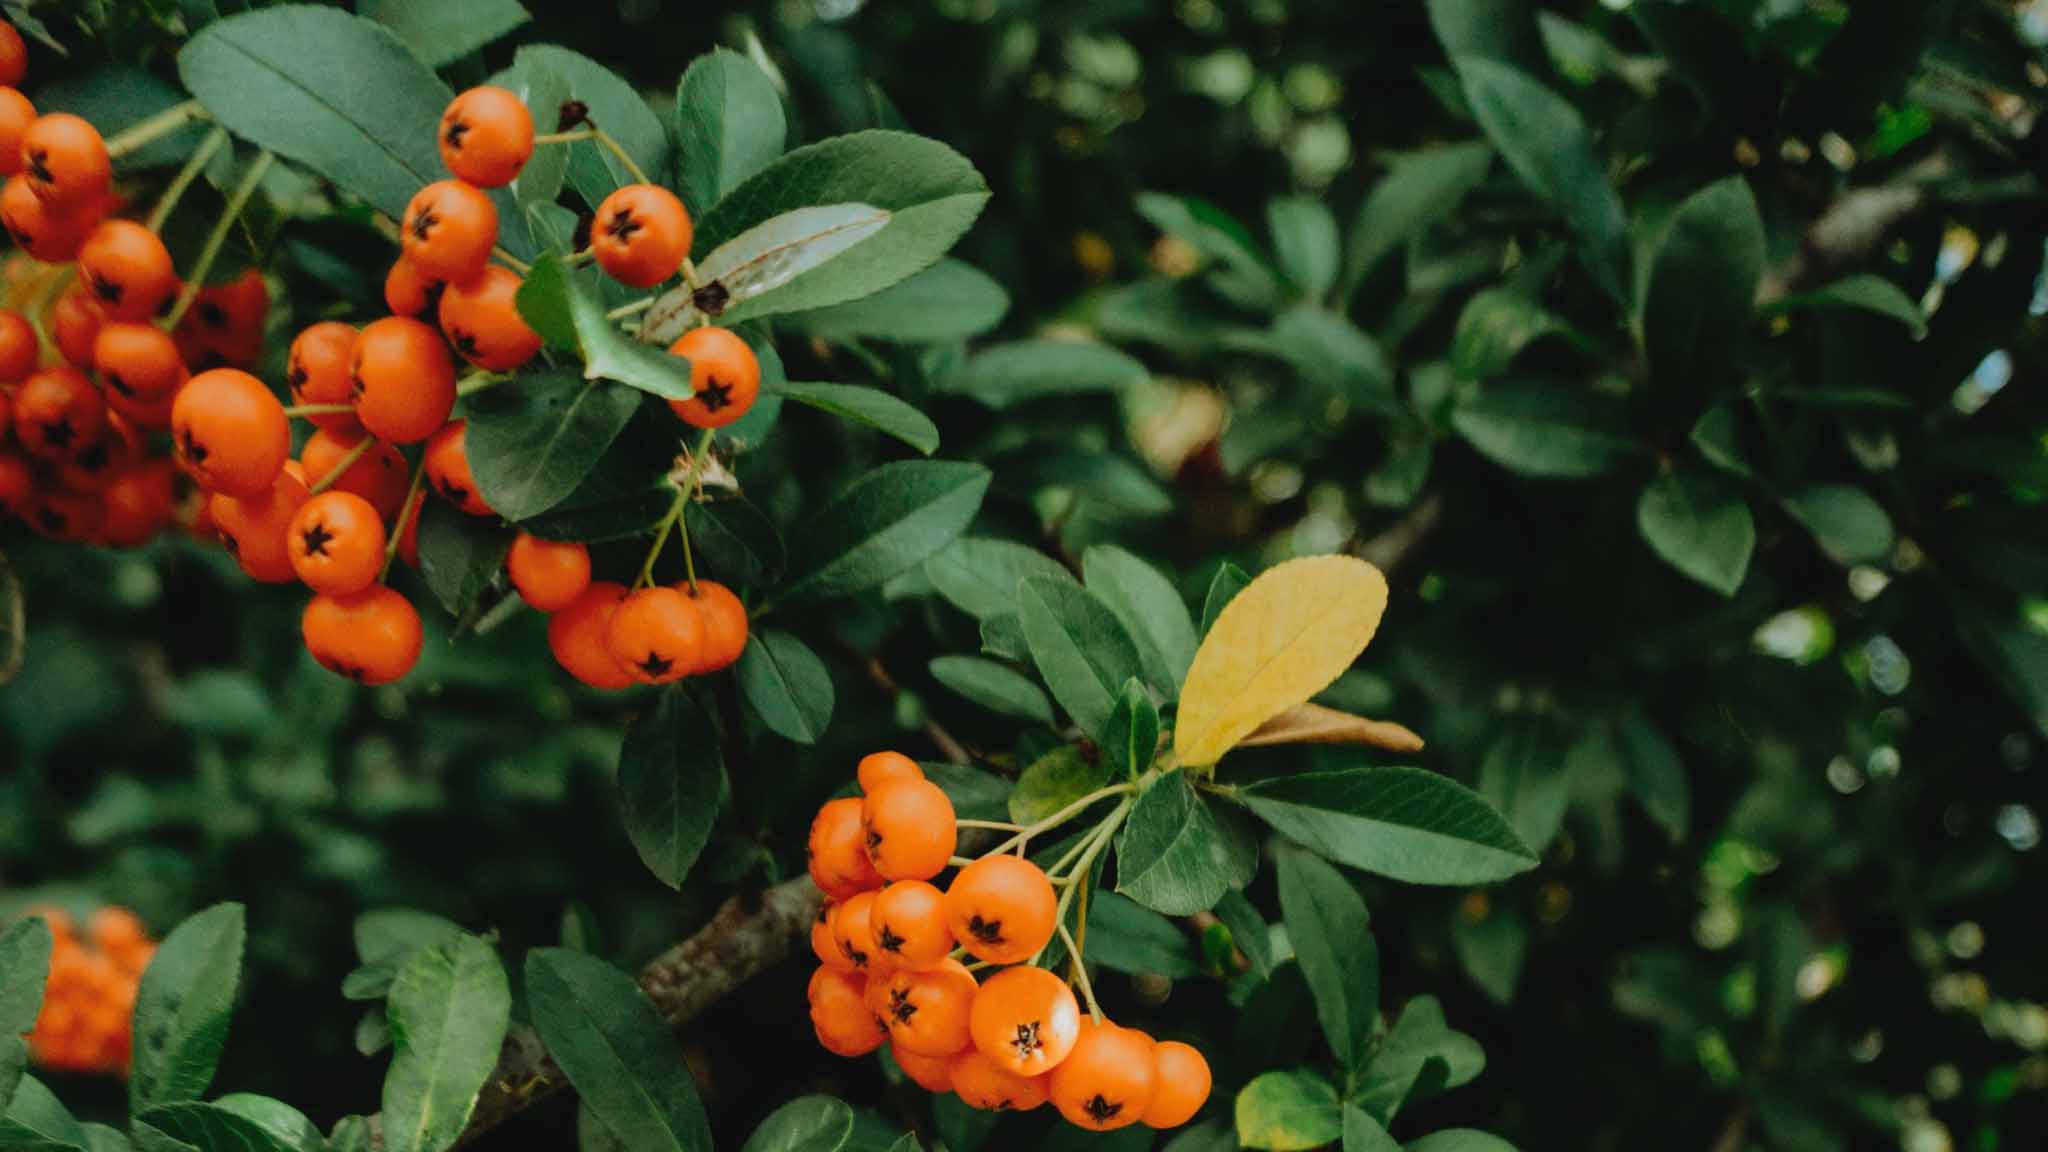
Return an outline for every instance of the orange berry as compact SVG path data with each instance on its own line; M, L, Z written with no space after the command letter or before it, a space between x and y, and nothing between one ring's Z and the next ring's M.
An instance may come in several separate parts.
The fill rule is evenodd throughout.
M1037 1076L1057 1068L1073 1048L1082 1028L1079 1004L1065 981L1043 968L1022 966L1004 969L982 984L970 1012L970 1030L974 1046L1005 1070L1020 1076Z
M208 514L223 546L248 576L263 583L285 583L296 578L287 542L291 524L298 510L311 498L306 484L289 466L281 471L268 491L253 497L239 497L221 493L214 494L207 503Z
M952 1088L962 1101L979 1110L1001 1112L1030 1111L1044 1104L1048 1098L1047 1078L1042 1075L1021 1075L1006 1068L976 1048L970 1048L951 1058L948 1071Z
M326 488L351 492L370 502L382 518L391 520L395 518L409 487L407 466L401 454L389 444L377 440ZM299 462L309 485L318 484L330 475L367 434L360 431L349 433L320 428L302 446Z
M833 918L838 906L830 901L821 904L812 924L810 936L810 942L814 956L824 965L847 971L853 971L852 963L839 948L833 929Z
M71 367L53 367L34 372L21 384L14 397L13 420L15 439L32 455L47 461L69 461L97 442L106 426L106 409L98 391L84 375Z
M441 496L463 513L473 516L493 516L494 512L481 496L471 471L466 452L466 421L458 419L450 422L432 436L427 445L423 458L427 479Z
M398 445L428 439L446 423L457 396L454 362L437 331L420 321L401 317L386 317L368 324L359 332L351 353L351 398L362 426L378 438Z
M464 91L447 106L440 123L439 143L442 162L455 177L481 188L499 188L515 179L534 149L534 126L530 112L517 95L501 87L481 86Z
M591 583L581 596L553 616L549 621L548 636L550 648L558 663L576 679L592 687L610 690L625 688L634 683L634 677L611 653L608 644L609 627L616 609L626 595L626 588L616 583L600 581Z
M75 285L58 297L50 312L52 335L61 355L66 362L81 369L90 369L94 363L97 333L105 318L82 286Z
M867 794L862 804L866 848L878 874L889 880L928 879L946 868L956 846L957 830L953 805L942 789L925 779L888 781Z
M1048 877L1038 865L1007 853L983 857L962 868L947 888L944 911L950 931L974 957L999 964L1017 963L1029 958L1046 945L1056 931L1057 899Z
M920 1055L892 1043L890 1050L892 1057L908 1078L925 1090L937 1094L952 1091L951 1066L954 1054L935 1056Z
M38 366L39 347L36 333L32 325L18 312L11 309L0 309L0 385L14 385L21 381ZM0 428L0 435L4 435L4 428Z
M337 321L322 321L309 326L298 334L291 343L287 360L287 381L294 404L348 404L352 385L350 371L353 348L359 332L351 325ZM350 435L361 435L361 425L352 412L315 414L307 417L319 428Z
M506 568L514 588L531 607L544 612L556 612L574 602L591 584L591 565L588 548L580 542L546 540L521 531L515 538L507 553Z
M102 506L97 493L46 489L38 492L29 514L25 519L38 533L55 540L71 542L86 542L97 538L103 514Z
M377 511L364 499L346 491L326 491L311 497L294 515L285 540L292 568L302 581L313 590L333 596L350 596L375 584L384 561L386 531Z
M33 103L13 86L0 86L0 177L12 176L18 173L22 167L21 146L22 138L37 116Z
M672 588L658 586L631 591L612 616L607 633L607 645L614 658L640 682L653 684L673 682L693 673L703 655L703 624L690 600Z
M1197 1049L1177 1040L1156 1043L1153 1050L1153 1090L1150 1101L1143 1111L1142 1120L1148 1126L1159 1129L1178 1127L1186 1123L1196 1115L1207 1101L1212 1085L1212 1075L1207 1061Z
M186 366L170 334L150 323L121 321L102 324L94 337L93 364L106 388L115 395L131 401L152 401L171 396L187 378Z
M859 892L840 902L835 908L832 919L833 937L845 962L853 969L865 972L884 971L892 967L880 953L874 941L873 926L873 909L876 893L872 890Z
M857 764L857 780L862 792L872 791L884 783L898 779L925 779L924 774L920 766L908 756L896 751L881 751L865 755Z
M422 626L417 611L402 595L383 585L374 585L351 596L315 595L302 616L302 632L307 648L316 660L331 671L364 685L381 685L401 679L415 664L422 648Z
M811 1016L818 1039L827 1050L843 1057L856 1057L875 1051L886 1041L887 1033L865 1004L865 978L859 974L822 966L814 972L807 990Z
M134 220L112 219L101 222L88 236L78 255L79 276L109 320L146 321L179 290L179 281L170 254L158 235Z
M404 515L399 544L398 555L403 562L414 569L419 569L418 539L419 525L426 495L423 490L413 494L408 510Z
M85 206L99 200L111 189L111 161L99 132L85 119L65 112L39 116L23 135L20 147L22 170L36 196L60 208Z
M34 469L29 460L11 447L0 444L0 516L25 516L33 506L36 486Z
M930 1056L948 1056L970 1046L969 1015L978 986L975 978L959 961L947 959L928 969L917 971L902 970L870 976L871 982L882 981L881 1005L892 1042L897 1048Z
M402 249L405 256L420 272L432 278L453 283L468 280L483 270L496 243L498 224L497 209L487 193L459 180L443 180L426 185L410 200L402 221Z
M126 463L114 470L101 491L102 519L100 536L109 546L127 548L138 547L152 539L172 518L176 500L176 468L169 459L160 457L148 460Z
M195 297L186 319L207 337L207 342L223 354L246 351L252 342L259 350L268 310L268 288L260 269L251 266L235 279L224 284L203 286Z
M592 224L590 247L599 266L613 278L631 287L649 288L674 276L690 250L693 229L687 210L673 192L653 184L634 184L618 188L601 202Z
M865 851L862 824L862 799L854 797L831 800L821 807L810 828L807 849L809 873L829 898L842 901L859 892L881 887L884 881L876 872Z
M539 352L543 341L518 312L516 297L522 282L518 274L493 264L466 281L451 282L442 293L438 307L439 324L445 336L463 358L477 368L495 372L509 372L523 365Z
M715 672L731 666L739 659L748 641L748 619L746 609L737 596L727 587L714 581L700 580L693 591L687 583L676 585L676 590L692 601L702 623L704 640L700 662L694 673Z
M27 49L22 37L12 24L0 19L0 85L11 87L19 84L27 74Z
M180 465L198 482L211 490L246 496L268 492L289 456L290 424L278 399L256 378L235 368L209 370L192 377L178 392L172 409L172 432Z
M443 282L422 274L413 263L402 255L391 265L384 286L384 295L387 306L395 316L415 317L437 303L437 299L444 287Z
M1142 1031L1090 1020L1084 1026L1069 1056L1052 1070L1049 1084L1051 1101L1071 1124L1096 1131L1110 1131L1139 1123L1150 1104L1154 1091L1154 1041Z
M169 431L176 392L176 388L154 397L129 396L110 390L104 396L111 415L117 416L136 428L158 431Z
M956 942L947 924L943 892L926 881L910 880L892 883L879 892L871 917L871 929L876 947L900 966L914 970L929 968L946 959Z
M35 259L47 263L61 263L74 259L100 217L94 202L75 208L64 208L46 202L35 193L26 171L10 177L0 192L0 222L18 247Z
M88 922L88 935L95 946L104 952L113 953L127 950L146 940L147 934L139 918L127 909L110 905L95 910Z
M751 409L759 392L760 368L757 358L745 341L728 329L706 326L691 329L669 347L670 354L689 359L694 395L687 400L670 400L670 407L682 421L696 428L722 428L737 422Z

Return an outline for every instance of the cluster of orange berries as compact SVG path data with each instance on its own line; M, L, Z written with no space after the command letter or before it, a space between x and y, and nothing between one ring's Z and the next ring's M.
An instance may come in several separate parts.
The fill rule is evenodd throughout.
M39 908L30 914L42 917L51 929L53 944L42 1009L28 1038L32 1059L45 1068L77 1072L126 1073L132 1049L132 1013L141 976L157 948L138 918L126 909L110 906L94 911L81 938L68 915L59 909Z
M1209 1065L1197 1049L1084 1014L1069 983L1031 962L1055 935L1058 906L1053 883L1037 864L1000 851L963 865L943 890L930 882L951 864L959 827L949 798L912 760L896 752L879 752L863 758L856 773L863 795L828 801L810 827L809 873L829 898L812 929L811 946L820 963L808 986L811 1016L820 1044L841 1057L865 1056L886 1044L906 1076L930 1092L952 1092L977 1109L1024 1111L1051 1102L1070 1123L1105 1132L1141 1122L1155 1128L1179 1127L1200 1111L1212 1087ZM958 956L973 956L978 967L1005 966L983 981Z

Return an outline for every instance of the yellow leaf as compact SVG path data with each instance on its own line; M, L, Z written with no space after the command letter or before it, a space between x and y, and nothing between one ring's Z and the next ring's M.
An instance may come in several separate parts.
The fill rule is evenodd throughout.
M1179 763L1190 767L1211 764L1270 719L1306 701L1334 681L1359 656L1376 631L1387 601L1387 584L1381 571L1365 561L1343 555L1291 560L1267 570L1235 596L1217 618L1193 659L1180 700L1175 740Z
M1363 744L1398 753L1412 753L1424 748L1424 741L1418 734L1398 723L1370 719L1312 703L1304 703L1281 713L1266 722L1238 743L1239 748L1291 744Z

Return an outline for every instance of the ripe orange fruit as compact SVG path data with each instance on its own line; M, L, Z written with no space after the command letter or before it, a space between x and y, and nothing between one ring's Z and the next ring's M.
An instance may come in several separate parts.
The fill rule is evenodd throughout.
M609 627L615 611L626 595L626 589L618 583L599 581L590 584L581 596L550 618L548 632L549 646L558 663L576 679L592 687L610 690L625 688L634 683L634 677L611 653L608 644Z
M878 1049L887 1038L887 1033L865 1005L865 977L857 974L821 966L812 976L807 992L814 1029L820 1042L827 1050L844 1057L865 1055Z
M111 219L99 223L86 239L77 257L80 277L108 319L123 321L147 321L178 291L179 282L170 253L156 233L133 220Z
M27 49L23 39L11 23L0 19L0 84L10 88L19 84L26 75L27 65Z
M889 880L928 879L946 868L957 843L956 819L951 801L938 786L924 779L900 779L882 783L862 801L866 849L879 875Z
M172 412L172 432L180 465L204 487L237 495L257 495L270 489L290 453L290 424L278 399L256 378L235 368L209 369L193 377L178 391Z
M1160 1129L1177 1127L1186 1123L1196 1115L1207 1101L1212 1085L1212 1075L1206 1059L1193 1046L1177 1041L1162 1041L1153 1048L1153 1092L1149 1103L1143 1111L1142 1120L1148 1126Z
M68 363L81 369L90 369L93 365L97 333L103 322L103 316L81 285L75 285L58 297L49 315L53 338L63 359Z
M101 491L102 518L101 537L110 547L137 548L153 538L172 518L176 497L176 467L168 458L158 458L124 463L112 472Z
M35 259L47 263L61 263L74 259L100 217L96 202L74 207L62 207L46 202L33 190L28 173L24 171L9 178L0 190L0 222L18 247Z
M1024 966L1004 969L983 983L975 997L970 1016L970 1032L975 1047L1002 1068L1018 1076L1038 1076L1055 1068L1068 1057L1081 1031L1081 1014L1077 1000L1065 981L1043 968Z
M309 652L326 668L363 685L381 685L401 679L415 664L422 648L422 626L417 611L402 595L384 585L373 585L351 596L316 595L307 606L302 617L302 633Z
M438 307L439 326L458 353L474 367L495 372L509 372L528 362L541 349L542 340L520 315L515 299L523 280L508 268L490 265L468 280L449 283L441 295Z
M67 366L42 369L29 375L14 394L12 419L16 441L33 456L52 462L70 461L98 441L106 425L106 408L99 394L83 374Z
M351 357L358 332L354 326L338 321L322 321L309 326L298 334L291 343L287 360L287 381L294 404L350 404L351 378ZM361 435L361 426L352 412L314 414L308 417L316 427L347 435Z
M892 1057L908 1078L925 1090L937 1094L952 1091L951 1065L954 1053L938 1056L929 1056L911 1052L892 1043L890 1049Z
M727 587L714 581L700 580L693 592L687 582L674 587L692 601L703 625L703 645L699 664L693 673L707 673L722 670L738 661L748 642L748 619L746 609L737 596Z
M821 807L811 826L807 846L809 873L827 897L842 901L862 891L880 888L884 882L876 872L865 850L862 823L862 799L853 796L830 801Z
M682 421L696 428L723 428L741 419L752 407L759 392L760 368L757 358L745 341L728 329L708 326L692 328L668 348L671 354L689 359L694 395L686 400L670 400L670 407Z
M27 458L9 446L0 445L0 516L26 516L34 501L36 481L33 466Z
M397 556L406 564L415 569L419 568L418 542L419 522L426 494L424 490L414 493L403 516Z
M1011 854L988 855L962 868L949 885L945 897L944 911L950 932L976 958L1000 964L1020 963L1039 952L1056 931L1057 897L1045 872L1032 862Z
M703 623L690 600L672 588L658 586L639 589L628 594L612 616L606 639L613 657L640 682L654 684L674 682L694 672L703 655Z
M899 966L915 970L929 968L946 959L956 942L947 924L943 893L927 881L911 880L889 884L878 893L871 919L871 930L877 949Z
M21 381L37 367L39 352L37 336L33 326L18 312L11 309L0 309L0 385L14 385ZM0 434L4 434L4 428L0 428Z
M38 115L32 102L12 85L0 86L0 177L14 176L22 168L21 139Z
M457 396L454 362L437 331L418 320L386 316L367 325L358 333L350 358L351 386L350 397L362 426L378 438L398 445L428 439L446 423Z
M516 94L498 86L478 86L461 93L447 107L440 122L439 145L442 162L455 177L481 188L499 188L515 179L534 149L534 124L529 110Z
M97 537L103 513L97 493L44 488L36 493L34 503L25 519L36 532L52 539L69 542L91 541Z
M186 367L170 334L149 322L108 322L100 326L94 338L93 363L107 389L115 395L131 401L153 401L171 396L187 377Z
M268 491L253 497L237 497L220 492L210 496L208 511L222 545L250 577L264 583L285 583L297 578L286 542L291 524L299 508L311 499L306 484L289 467L282 470Z
M401 255L389 269L384 285L384 298L390 311L396 316L415 317L431 306L436 306L439 293L443 290L443 283L422 273L411 261Z
M521 531L515 538L507 553L506 568L514 588L531 607L544 612L557 612L574 602L591 584L591 564L587 546L578 542L545 540Z
M1050 1100L1070 1123L1095 1131L1110 1131L1139 1123L1150 1104L1154 1090L1153 1040L1141 1031L1092 1020L1085 1022L1069 1056L1050 1072Z
M858 892L838 903L833 914L831 926L834 940L845 962L854 970L871 973L888 970L891 966L883 958L874 942L873 927L873 907L876 893L872 890Z
M91 204L103 197L111 187L111 161L99 132L85 119L65 112L40 116L28 128L21 140L22 175L26 177L34 194L59 210Z
M199 330L218 346L224 349L253 337L260 344L268 309L268 288L261 271L252 265L232 281L200 288L188 316Z
M974 976L956 960L947 959L922 971L901 970L870 976L870 982L881 981L880 1004L892 1044L899 1049L929 1056L949 1056L970 1046L969 1015L978 986Z
M823 965L847 971L853 971L853 965L838 945L833 928L833 919L838 906L828 901L821 904L812 924L810 938L813 954Z
M602 201L593 221L590 246L598 266L615 279L632 287L646 288L659 284L675 275L691 247L692 226L687 210L673 192L652 184L634 184L618 188Z
M465 514L475 516L496 515L478 491L466 454L466 420L452 420L432 436L427 445L423 458L427 479L442 497Z
M497 209L487 193L459 180L443 180L426 185L409 202L402 221L401 245L406 259L426 276L452 283L466 281L483 270L496 243L498 224Z
M350 596L375 584L383 563L386 540L385 527L375 508L354 493L330 490L311 497L294 515L287 534L287 548L293 570L310 589L334 596Z
M1049 1096L1044 1075L1024 1076L1011 1071L976 1048L970 1048L952 1058L949 1065L949 1077L953 1090L963 1102L976 1109L995 1112L1030 1111L1044 1104Z
M401 454L388 444L377 440L337 478L327 485L327 489L352 492L370 502L387 522L395 518L409 487L407 467ZM308 485L317 485L330 476L366 436L364 432L339 432L321 428L308 438L301 450L299 462Z
M924 774L920 766L908 756L898 752L885 750L866 755L857 764L857 779L860 789L864 792L872 791L883 783L898 779L925 779Z

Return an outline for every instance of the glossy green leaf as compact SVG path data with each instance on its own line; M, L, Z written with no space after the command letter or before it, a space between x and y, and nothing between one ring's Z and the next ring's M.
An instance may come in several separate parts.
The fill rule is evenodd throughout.
M1542 717L1514 717L1499 727L1480 765L1476 791L1506 817L1522 842L1540 853L1559 832L1570 797L1570 778L1565 769L1566 745L1556 724Z
M1735 351L1749 325L1765 256L1764 228L1753 196L1742 177L1729 177L1692 195L1679 205L1651 259L1642 312L1643 337L1651 380L1655 386L1701 390L1725 385Z
M432 68L442 68L502 38L531 19L519 0L433 0L427 3L403 0L379 0L365 13L391 29L406 47Z
M756 318L804 308L800 296L787 296L782 290L796 280L857 247L886 228L893 217L889 211L866 203L833 203L796 208L763 221L707 254L698 264L699 282L717 284L721 291L719 312ZM692 327L701 319L694 302L680 314L680 323ZM650 323L667 324L669 320L650 317Z
M1171 699L1177 696L1194 656L1198 640L1193 621L1175 586L1163 573L1135 555L1111 544L1091 546L1083 555L1082 566L1086 588L1110 608L1138 647L1147 682Z
M1534 477L1580 478L1601 475L1638 451L1612 405L1572 385L1554 381L1512 380L1486 386L1450 414L1455 430L1480 453L1511 471Z
M1124 684L1108 722L1102 732L1099 747L1109 762L1113 774L1134 780L1150 767L1159 745L1161 731L1158 711L1149 690L1135 677Z
M1011 541L963 536L924 561L925 574L939 594L956 607L980 620L1017 613L1017 583L1029 575L1073 582L1073 576L1065 566L1040 551Z
M1277 855L1280 902L1289 936L1316 1005L1323 1032L1339 1061L1351 1070L1361 1069L1373 1051L1373 1036L1379 1010L1379 974L1378 951L1365 903L1347 878L1324 860L1299 850L1284 850Z
M435 597L452 618L461 619L468 616L501 568L513 535L491 518L470 516L431 495L419 508L418 550L421 575Z
M1341 252L1338 225L1328 207L1320 201L1304 197L1282 197L1267 202L1267 219L1279 270L1310 299L1321 299L1336 282Z
M1438 1000L1424 994L1409 1000L1384 1036L1373 1059L1351 1093L1351 1099L1385 1125L1391 1121L1405 1103L1422 1096L1467 1084L1485 1068L1485 1054L1475 1039L1449 1028Z
M972 522L991 478L987 469L977 464L946 461L898 461L870 470L818 509L807 523L795 532L790 567L793 574L782 595L787 598L820 599L846 595L886 582L944 548Z
M973 656L950 655L932 658L928 668L938 682L962 697L999 714L1036 722L1051 728L1054 718L1050 700L1038 685L1006 664Z
M389 994L388 1011L394 1050L382 1094L382 1131L389 1152L442 1152L454 1144L467 1125L478 1094L495 1067L508 1023L511 997L505 972L493 948L478 937L463 935L435 947L415 952L403 965Z
M34 1076L23 1076L4 1112L0 1114L0 1149L16 1152L84 1152L88 1139L86 1131L49 1088Z
M565 85L568 98L587 107L590 119L615 138L653 180L663 184L670 165L669 134L641 94L629 82L587 56L556 45L538 44L522 46L515 57L515 68L551 73ZM569 146L566 180L593 210L615 188L635 181L628 168L609 150L594 142L583 142ZM559 124L544 114L536 114L537 132L555 131Z
M723 767L717 730L683 687L671 685L656 696L652 704L627 730L619 761L618 784L626 831L642 859L660 881L679 889L704 847L716 822L723 788Z
M1894 541L1893 524L1885 508L1862 489L1851 485L1823 485L1805 489L1787 499L1786 510L1812 533L1825 555L1843 566L1881 563L1891 551Z
M1496 1136L1472 1129L1447 1129L1428 1134L1406 1145L1407 1152L1516 1152L1515 1146Z
M1450 362L1460 380L1487 380L1505 371L1525 347L1549 334L1563 330L1562 322L1543 308L1539 302L1520 290L1494 287L1473 295L1462 311L1451 343Z
M785 382L775 387L775 393L808 406L875 429L907 444L927 456L939 447L939 430L920 410L893 395L878 389L842 384Z
M1242 788L1238 796L1253 812L1277 830L1334 861L1410 883L1463 885L1498 881L1535 867L1536 858L1499 813L1479 796L1449 778L1425 770L1394 767L1321 771L1260 781Z
M1028 825L1050 817L1087 795L1105 786L1110 778L1107 766L1101 759L1089 756L1077 746L1062 744L1035 760L1020 774L1007 799L1008 818L1013 822Z
M559 505L589 476L638 409L641 393L605 382L587 382L559 372L529 375L474 395L467 400L466 450L480 494L499 515L514 521L526 520Z
M240 904L224 903L208 908L179 924L157 949L140 982L134 1012L135 1046L129 1081L130 1111L139 1112L157 1105L197 1099L210 1084L226 1040L241 969L245 937L244 910Z
M1141 672L1138 648L1113 611L1102 600L1070 581L1031 575L1018 585L1019 617L1031 657L1055 699L1086 733L1099 733L1109 717L1124 683Z
M1808 292L1787 295L1772 302L1765 310L1772 314L1783 314L1795 311L1827 311L1844 309L1868 312L1893 319L1904 325L1913 339L1921 339L1927 334L1927 318L1919 303L1890 281L1879 275L1866 273L1849 276Z
M1157 228L1187 242L1210 263L1209 284L1224 297L1249 308L1267 308L1278 302L1281 292L1279 280L1244 226L1221 209L1198 198L1145 193L1137 197L1136 210Z
M1309 382L1370 412L1391 411L1395 406L1393 366L1378 342L1339 314L1305 305L1280 314L1271 332L1284 358Z
M1471 141L1436 147L1396 157L1386 175L1376 183L1361 206L1350 232L1345 255L1346 294L1385 257L1400 248L1413 236L1435 222L1452 217L1467 195L1484 180L1492 162L1493 152L1484 142Z
M1198 794L1183 771L1174 770L1154 778L1139 795L1117 841L1118 875L1117 890L1146 906L1169 915L1186 916L1211 909L1223 895L1249 878L1242 860L1244 848L1210 808L1208 801Z
M795 635L785 631L773 630L752 637L735 668L742 696L767 728L800 745L816 743L830 722L834 704L834 688L827 669L817 655Z
M787 321L808 335L832 341L863 337L903 343L934 343L962 340L988 332L998 326L1008 311L1010 299L1002 285L985 273L959 260L947 258L887 289L861 299L797 314Z
M639 342L621 333L607 316L604 304L565 269L560 258L550 253L538 259L517 292L517 304L522 317L550 344L579 352L584 362L584 380L610 380L669 400L688 399L694 392L688 361L651 344Z
M940 381L944 391L970 396L990 408L1004 410L1033 401L1065 399L1088 394L1114 394L1146 378L1147 372L1142 362L1105 345L1066 340L1038 339L995 345L977 353L955 372Z
M1201 634L1206 636L1223 609L1239 592L1251 582L1251 577L1243 568L1227 561L1218 567L1205 596L1201 625Z
M1357 1106L1347 1102L1342 1109L1342 1152L1399 1152L1401 1146L1376 1119Z
M782 154L787 126L780 95L767 75L747 57L721 47L693 61L678 86L674 118L681 197L696 218L705 215L724 196Z
M1238 1141L1244 1148L1269 1150L1273 1152L1301 1152L1340 1140L1342 1133L1340 1102L1336 1090L1320 1076L1308 1070L1274 1070L1259 1075L1240 1091L1234 1105Z
M1118 894L1097 889L1090 894L1085 958L1092 963L1121 972L1158 975L1177 980L1199 978L1204 972L1189 935L1173 921Z
M741 1152L836 1152L846 1144L854 1129L855 1119L853 1111L844 1103L832 1097L813 1095L798 1098L782 1106L768 1116L742 1146Z
M528 954L525 965L527 1002L537 1031L586 1107L624 1147L652 1152L711 1152L711 1132L696 1087L673 1032L630 976L603 960L568 949L538 949Z
M1487 997L1504 1008L1513 1002L1527 953L1529 931L1527 921L1515 910L1494 908L1476 922L1461 912L1453 922L1451 936L1453 950L1466 973Z
M204 1151L233 1149L239 1152L321 1152L324 1145L317 1130L301 1115L274 1100L265 1103L289 1110L297 1121L268 1109L255 1115L247 1114L257 1109L229 1104L230 1097L214 1102L188 1101L155 1106L137 1117L156 1131Z
M42 917L31 916L0 929L0 1113L4 1113L26 1066L29 1051L22 1036L33 1028L41 1010L53 942L52 932Z
M1740 495L1710 472L1675 469L1662 474L1643 490L1637 506L1637 525L1642 536L1656 554L1681 573L1725 596L1732 596L1743 582L1755 544L1755 527L1750 508Z

